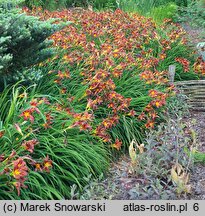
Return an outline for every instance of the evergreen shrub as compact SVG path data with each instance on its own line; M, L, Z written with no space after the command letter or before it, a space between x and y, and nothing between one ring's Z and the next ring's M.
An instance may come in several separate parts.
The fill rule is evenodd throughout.
M1 88L6 85L10 83L14 83L20 80L24 79L25 80L32 79L39 74L33 74L34 77L31 77L31 74L24 71L30 68L34 65L38 64L51 57L55 53L55 49L51 47L52 41L47 38L57 31L63 28L67 23L53 24L57 20L52 19L47 21L40 21L39 18L33 16L29 16L24 13L20 13L20 9L17 8L15 4L10 1L1 1L0 4L0 84Z

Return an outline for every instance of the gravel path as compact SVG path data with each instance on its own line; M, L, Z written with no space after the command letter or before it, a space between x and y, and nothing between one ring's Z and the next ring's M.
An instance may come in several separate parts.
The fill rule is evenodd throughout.
M192 194L186 198L193 199L205 199L205 163L204 165L200 164L196 164L191 174L191 178L190 181L192 185L193 189L192 190ZM185 119L186 122L192 122L193 120L197 122L194 124L193 128L195 131L197 135L197 142L199 151L205 153L205 113L201 112L192 112L190 113L190 117L186 118ZM188 23L183 23L182 25L183 27L186 31L188 35L189 41L191 46L196 47L197 43L204 41L205 43L205 32L203 29L191 27Z
M205 41L205 30L202 28L193 27L188 24L190 23L183 23L181 24L184 29L187 33L189 41L190 46L194 47L195 48L198 43L204 41Z
M196 163L194 167L191 174L190 182L192 186L192 194L187 197L187 198L192 199L201 199L205 200L205 164L200 164ZM195 123L192 127L196 133L196 139L197 149L201 152L205 153L205 113L201 112L191 112L189 117L184 119L184 121L188 123L192 122L196 122Z

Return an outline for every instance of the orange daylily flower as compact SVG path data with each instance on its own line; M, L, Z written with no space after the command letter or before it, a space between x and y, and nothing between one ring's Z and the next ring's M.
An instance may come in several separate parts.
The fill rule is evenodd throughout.
M53 163L51 159L49 159L49 155L48 157L47 155L43 162L43 168L41 168L47 172L50 172L50 168L51 169L53 165L52 166Z
M146 128L154 128L155 122L151 120L148 120L146 124L145 125Z
M116 139L115 143L111 145L112 147L117 149L119 151L122 145L122 141L121 141L118 139Z

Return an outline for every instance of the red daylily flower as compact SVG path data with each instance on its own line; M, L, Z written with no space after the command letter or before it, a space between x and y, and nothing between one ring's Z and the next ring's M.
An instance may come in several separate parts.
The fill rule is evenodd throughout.
M20 195L20 189L23 188L28 188L26 187L28 186L24 185L24 181L16 181L18 182L13 182L13 185L16 187L17 191L19 197Z
M17 190L18 196L20 196L20 191L22 184L19 182L13 182L14 187L15 186Z
M4 136L5 132L4 130L2 131L0 131L0 138Z
M14 178L18 180L22 179L22 180L27 176L28 172L28 168L25 161L21 158L18 159L14 161L13 162L13 169L12 174Z
M153 98L158 96L159 92L155 90L151 89L153 90L149 90L149 96Z
M145 113L143 111L138 117L139 120L144 120L145 118Z
M0 162L4 161L5 157L4 153L3 155L2 153L0 156Z
M34 116L32 115L33 111L33 109L28 109L24 111L23 111L21 115L20 113L20 117L23 117L25 121L30 120L32 124L34 121Z
M26 150L30 152L31 153L33 153L34 147L35 145L39 143L36 139L31 139L33 140L25 141L23 142L22 145L25 149Z

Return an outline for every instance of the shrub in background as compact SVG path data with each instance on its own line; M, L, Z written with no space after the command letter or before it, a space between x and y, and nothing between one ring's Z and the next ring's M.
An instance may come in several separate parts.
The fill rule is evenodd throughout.
M88 7L88 5L94 6L92 7L99 10L102 9L116 9L117 7L117 2L119 1L115 0L67 0L66 2L66 6L69 7Z
M50 47L52 43L52 41L46 39L58 30L62 29L65 24L53 24L54 20L46 21L47 22L40 21L37 17L29 16L25 14L19 12L18 8L15 8L15 4L9 4L10 1L5 2L1 2L0 5L0 70L0 86L4 86L10 83L15 82L21 79L28 79L29 74L23 74L23 70L41 62L52 56L54 53L55 49Z
M92 4L94 8L99 9L114 9L112 10L116 9L118 4L116 3L119 1L113 0L95 0L92 2L90 3Z
M162 23L164 19L166 19L173 18L177 12L178 7L175 1L169 1L157 0L159 1L150 0L146 1L146 0L139 1L135 0L130 0L124 1L126 0L122 0L120 1L119 2L119 6L123 11L130 12L136 12L144 16L151 17L152 17L157 24L158 24Z
M193 1L186 7L181 7L179 10L179 14L177 15L177 19L182 22L184 22L188 21L194 26L198 26L202 28L202 30L205 26L205 2L203 1Z
M122 10L130 12L137 12L143 15L145 15L155 8L161 6L168 5L166 4L173 3L174 5L175 1L173 0L144 0L140 1L136 0L118 0L119 6Z
M41 7L45 9L53 10L65 8L67 4L67 1L65 0L57 0L59 1L53 0L39 0L41 1L37 0L25 0L24 4L28 7L30 8L35 7Z
M187 7L189 2L189 0L175 0L175 2L178 6L182 6Z
M177 12L177 5L174 3L171 3L167 4L153 8L151 10L149 14L149 16L151 16L157 24L158 23L162 23L164 19L173 19L173 18Z
M53 0L43 0L39 1L35 0L25 0L25 5L30 8L35 7L42 7L43 9L54 10L65 8L78 7L88 7L88 5L92 5L93 7L94 8L99 10L104 8L109 9L116 9L117 7L117 1L115 0L61 0L57 1Z

